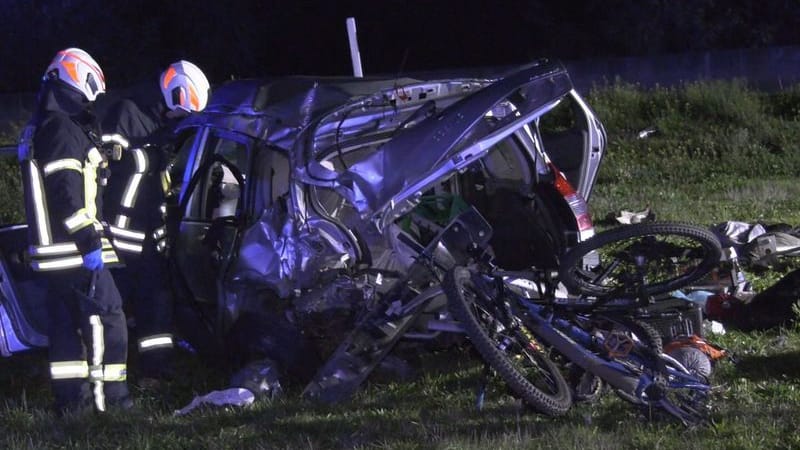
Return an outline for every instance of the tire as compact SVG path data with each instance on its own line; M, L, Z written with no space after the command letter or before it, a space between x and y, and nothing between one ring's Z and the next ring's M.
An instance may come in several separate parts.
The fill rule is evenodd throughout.
M572 404L571 391L563 375L544 349L536 342L530 332L522 326L521 321L506 317L502 309L498 307L500 300L483 289L478 288L473 280L471 271L464 267L455 267L445 278L443 284L451 314L460 322L477 350L488 364L493 368L508 385L512 391L528 405L539 412L551 416L557 416L566 413ZM520 363L527 363L529 367L524 368Z
M703 277L720 262L721 248L719 241L711 231L689 224L664 222L660 223L643 223L624 226L602 232L580 243L563 256L559 269L559 279L571 293L602 297L636 298L669 292L689 284ZM597 250L601 262L596 266L589 268L584 267L584 258Z

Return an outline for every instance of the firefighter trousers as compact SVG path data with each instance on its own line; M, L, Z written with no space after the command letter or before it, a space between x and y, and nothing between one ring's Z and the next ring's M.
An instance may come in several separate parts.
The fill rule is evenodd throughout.
M129 396L126 379L127 371L127 328L120 295L108 268L93 272L81 268L48 273L49 292L48 299L48 324L49 354L52 387L57 411L84 409L91 405L99 411L105 411L107 407L127 400Z

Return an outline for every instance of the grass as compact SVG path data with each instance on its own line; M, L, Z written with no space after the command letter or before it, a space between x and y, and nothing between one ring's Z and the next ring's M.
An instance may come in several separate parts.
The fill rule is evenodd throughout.
M278 400L259 402L248 408L206 409L180 418L170 413L189 402L194 391L205 392L209 380L192 387L184 384L160 392L137 391L143 408L133 413L58 419L47 413L47 391L41 387L46 382L42 376L15 382L26 365L4 360L2 374L4 405L0 406L0 430L5 448L419 448L647 448L788 448L800 446L800 437L794 432L800 413L800 341L796 330L780 330L768 333L726 334L717 341L736 351L738 363L724 362L717 367L718 391L715 395L715 428L687 430L670 422L645 422L636 410L612 395L606 395L599 404L580 404L562 418L551 419L526 411L496 381L491 385L484 410L476 411L474 393L482 367L465 347L426 356L420 376L411 383L371 383L350 402L329 407L298 400L296 388ZM42 357L29 356L22 361L40 365Z
M0 445L4 448L147 448L159 449L208 448L428 448L457 449L568 448L618 449L622 448L755 449L800 448L797 424L800 420L800 326L748 333L731 331L712 339L735 355L715 366L714 427L687 430L670 422L646 422L636 410L613 395L605 395L598 404L579 404L566 415L552 420L522 408L496 379L492 381L483 411L475 409L475 390L483 366L466 345L422 355L417 377L407 383L372 380L351 401L329 407L300 400L299 386L290 386L283 398L259 401L250 407L205 409L181 418L171 414L197 395L227 386L227 372L211 370L188 353L179 353L181 378L159 390L135 389L141 408L133 413L58 419L47 411L50 403L44 354L34 353L0 360ZM800 87L770 94L749 90L743 81L695 83L679 87L644 90L632 85L617 85L596 90L589 99L608 128L609 150L590 203L596 219L621 210L653 209L659 219L687 221L705 225L731 220L800 225L800 147ZM758 286L767 287L793 267L756 275ZM636 138L639 130L654 126L658 131L647 139Z

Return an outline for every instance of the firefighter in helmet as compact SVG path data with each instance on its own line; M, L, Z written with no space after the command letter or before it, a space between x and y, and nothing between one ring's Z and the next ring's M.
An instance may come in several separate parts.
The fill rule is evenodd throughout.
M57 412L96 410L103 411L110 407L130 408L132 404L126 382L127 332L121 297L108 268L118 262L117 255L103 231L99 191L108 176L107 161L92 107L96 97L106 91L102 69L87 52L77 48L69 48L58 52L46 70L38 97L36 109L20 140L19 157L29 235L30 268L41 273L48 286L47 312L51 384Z
M175 136L173 132L175 125L188 114L202 110L207 103L210 85L202 71L190 62L181 60L169 65L161 75L159 82L161 94L151 101L123 99L111 107L102 122L103 141L121 146L121 159L111 163L112 176L104 196L113 244L125 264L125 268L115 269L114 275L133 315L138 354L137 377L154 381L172 376L171 355L175 343L172 333L172 300L168 286L165 252L165 201L170 185L168 165L174 152Z

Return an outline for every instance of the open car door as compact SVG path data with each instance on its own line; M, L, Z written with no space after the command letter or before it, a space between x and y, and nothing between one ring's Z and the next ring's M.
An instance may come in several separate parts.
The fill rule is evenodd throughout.
M179 196L179 206L181 217L175 239L174 261L181 276L194 298L200 302L217 303L222 292L221 283L242 222L246 170L252 147L252 140L241 135L214 128L199 128L194 139L190 139L179 153L177 166L183 168L183 179Z

